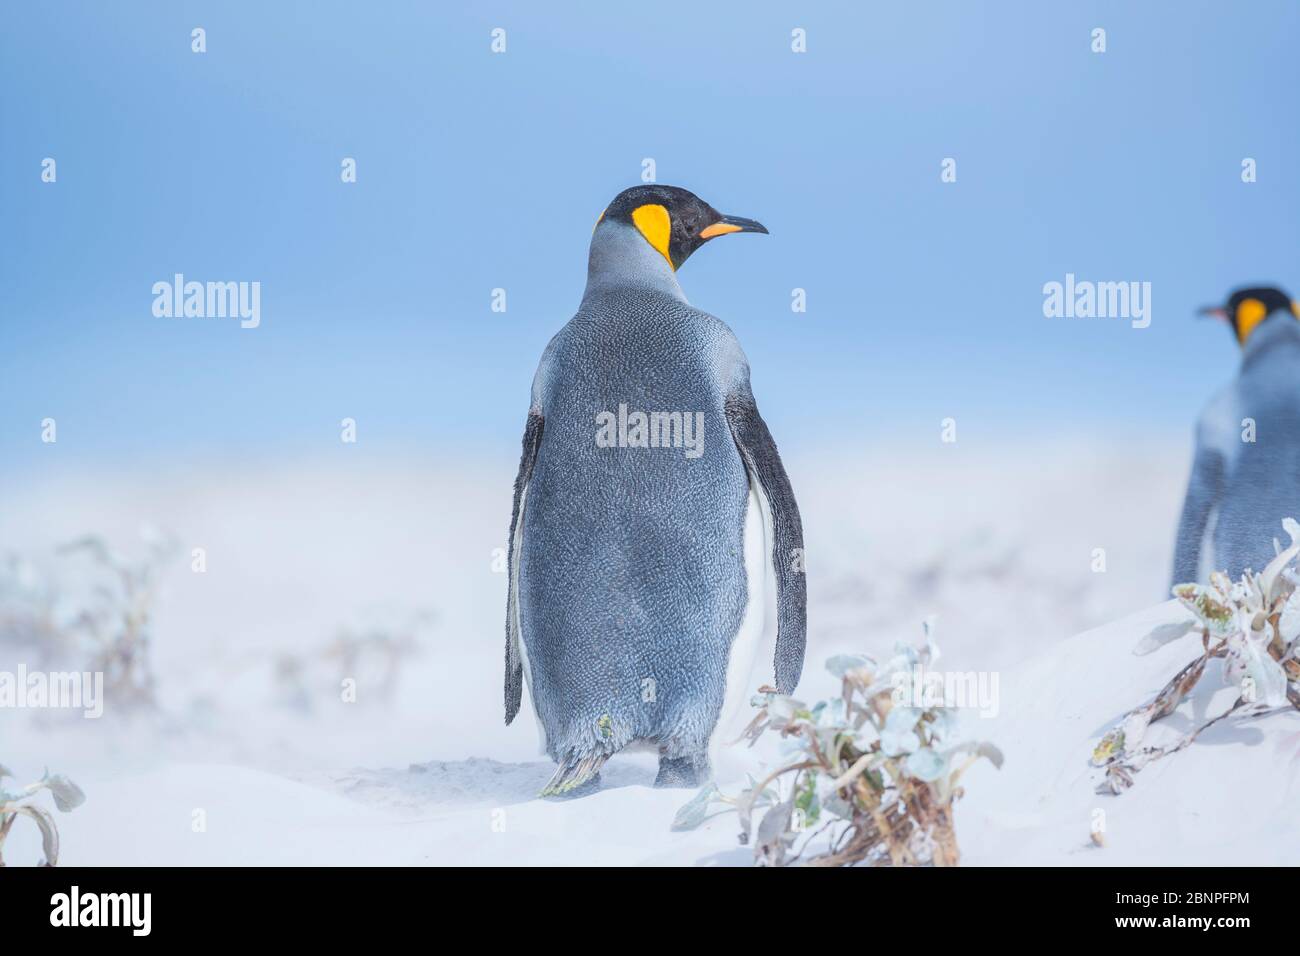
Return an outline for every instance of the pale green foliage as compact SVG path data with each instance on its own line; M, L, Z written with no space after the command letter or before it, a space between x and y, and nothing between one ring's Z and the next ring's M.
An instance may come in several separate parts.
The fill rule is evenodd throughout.
M1202 637L1202 653L1185 667L1149 702L1125 714L1096 744L1091 762L1106 772L1097 790L1117 794L1132 786L1134 775L1149 762L1187 747L1208 727L1229 716L1250 717L1281 710L1300 709L1300 599L1296 563L1300 555L1300 524L1289 518L1282 522L1292 542L1285 550L1274 544L1278 552L1261 573L1247 572L1235 584L1222 571L1212 574L1208 585L1186 583L1175 586L1172 593L1194 616L1188 620L1159 626L1140 641L1134 653L1146 654L1193 631ZM1146 744L1150 725L1172 713L1200 680L1211 660L1221 660L1224 684L1238 688L1241 693L1227 710L1199 721L1192 730L1162 744Z
M13 776L5 767L0 766L0 866L4 866L3 857L4 843L19 817L31 819L40 831L44 856L39 866L56 866L59 853L59 837L53 816L35 801L41 791L50 791L57 810L67 813L84 803L85 795L77 785L62 775L50 775L47 770L42 779L12 792L5 789L4 780Z
M982 756L1000 767L1003 756L990 743L954 743L955 717L950 708L902 706L899 687L910 687L913 676L939 656L927 621L925 640L918 648L897 644L895 655L883 666L861 655L840 655L827 660L827 670L842 681L842 695L810 705L764 687L753 703L760 709L742 738L754 743L765 733L778 734L786 746L782 766L731 797L709 784L678 812L673 829L691 829L703 823L715 805L739 815L741 843L752 844L757 865L844 865L862 862L880 865L956 865L960 859L952 818L953 802L963 793L957 782L967 768Z

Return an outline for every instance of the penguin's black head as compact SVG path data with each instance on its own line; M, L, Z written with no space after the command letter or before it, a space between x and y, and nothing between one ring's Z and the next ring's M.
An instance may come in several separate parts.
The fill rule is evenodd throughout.
M738 232L768 233L767 229L755 220L724 215L689 191L678 187L654 184L632 187L621 192L603 212L596 225L605 220L625 222L636 228L650 245L662 254L674 270L678 269L694 251L710 239L720 235Z
M1244 345L1248 337L1265 318L1277 311L1288 310L1300 319L1300 306L1282 291L1274 287L1249 287L1236 290L1230 296L1226 305L1207 307L1200 310L1200 314L1212 316L1230 324L1240 344Z

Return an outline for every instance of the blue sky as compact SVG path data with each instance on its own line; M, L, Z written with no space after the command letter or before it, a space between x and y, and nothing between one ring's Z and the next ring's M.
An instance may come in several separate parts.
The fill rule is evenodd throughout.
M1113 428L1188 435L1198 406L1236 368L1236 346L1222 327L1194 320L1192 310L1244 282L1269 281L1299 293L1300 5L1290 2L730 4L36 3L25 0L0 7L0 461L13 470L51 467L39 421L58 420L58 465L227 463L337 449L340 418L356 418L363 447L427 456L516 449L538 356L581 298L590 228L602 207L654 157L659 181L689 187L721 210L762 220L772 235L724 238L695 255L679 275L689 298L731 324L749 355L759 404L782 446L879 439L936 442L941 417L957 417L963 442ZM179 271L189 279L261 282L262 327L246 331L230 320L154 318L151 286ZM1153 324L1044 318L1042 285L1070 272L1082 279L1151 281ZM357 158L358 183L340 183L342 157ZM489 52L492 28L507 30L507 53ZM808 312L790 312L792 288L807 289ZM1255 157L1259 182L1242 184L1239 164ZM1090 52L1092 28L1107 29L1107 53ZM792 28L806 29L808 53L790 52ZM944 157L957 159L957 183L939 182ZM58 182L41 183L42 158L56 158ZM507 289L508 312L490 311L492 288ZM207 53L191 53L190 30L207 30Z

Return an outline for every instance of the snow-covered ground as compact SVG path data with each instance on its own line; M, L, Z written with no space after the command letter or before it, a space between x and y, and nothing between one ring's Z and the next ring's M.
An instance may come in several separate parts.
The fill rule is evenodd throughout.
M720 816L690 834L668 831L688 792L653 790L654 762L648 755L621 755L606 767L603 792L563 804L533 799L551 772L526 713L509 729L500 720L505 579L493 551L504 546L514 461L486 459L471 467L340 459L222 473L119 473L5 489L0 541L49 570L68 566L52 547L94 530L128 552L143 521L173 531L184 550L165 573L156 606L154 659L161 705L158 715L93 719L0 711L0 761L26 783L47 766L76 780L88 794L84 806L59 818L65 863L441 863L746 864L732 817ZM1213 728L1191 748L1143 771L1135 789L1118 798L1096 796L1087 755L1109 722L1156 691L1194 652L1187 638L1140 659L1130 652L1152 622L1183 613L1162 600L1188 451L1176 442L1071 442L994 452L942 447L906 460L844 455L793 456L788 463L804 513L809 555L810 648L799 696L812 700L835 690L821 661L840 651L879 654L918 635L921 618L936 613L946 668L997 675L997 716L964 715L968 736L995 741L1007 756L1001 771L982 764L969 772L957 830L967 863L1291 862L1300 857L1300 839L1280 814L1294 801L1300 722L1287 715ZM367 649L351 664L328 649L341 630L377 625L393 632L420 611L432 612L385 689L382 657ZM721 787L732 791L770 752L727 750L716 768ZM33 834L17 829L5 850L8 862L29 862L39 855ZM1096 809L1105 810L1107 847L1090 846ZM341 700L339 677L358 675L357 702ZM0 644L0 670L12 670L24 654ZM192 548L206 549L206 572L190 571Z

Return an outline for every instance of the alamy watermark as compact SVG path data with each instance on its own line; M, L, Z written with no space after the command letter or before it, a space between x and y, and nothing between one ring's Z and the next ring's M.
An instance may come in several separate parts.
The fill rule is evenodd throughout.
M68 892L55 893L50 899L51 909L49 921L52 927L128 927L136 937L147 936L151 933L151 892L96 893L80 891L79 885L72 885Z
M81 710L85 719L97 719L103 714L103 690L104 676L102 672L56 672L28 671L25 665L19 665L18 672L0 671L0 709L54 709Z
M602 411L595 416L597 446L603 448L682 448L686 459L697 459L703 454L704 412L658 411L629 411L626 402L618 405L618 412Z
M891 700L897 706L927 709L937 707L978 709L980 717L995 718L999 712L999 674L995 671L965 672L933 670L918 666L911 671L894 673Z
M177 273L171 282L164 280L155 282L152 287L154 298L152 309L154 317L239 318L241 327L247 329L257 328L260 324L260 281L211 281L207 282L185 281L183 274Z
M1042 290L1044 296L1043 315L1049 318L1116 318L1131 319L1132 328L1146 329L1151 323L1151 281L1113 281L1095 282L1087 280L1078 281L1073 273L1067 273L1064 282L1050 281L1043 285Z

